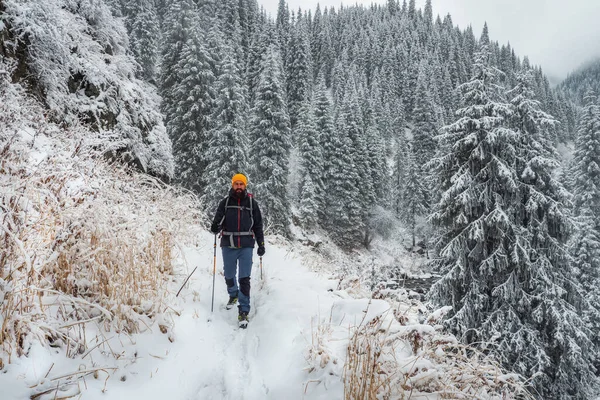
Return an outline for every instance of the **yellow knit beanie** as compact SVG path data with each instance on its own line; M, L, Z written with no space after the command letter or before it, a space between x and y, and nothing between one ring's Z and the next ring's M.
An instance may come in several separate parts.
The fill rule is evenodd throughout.
M240 181L244 183L245 186L247 186L247 178L242 174L235 174L232 179L232 186L236 181Z

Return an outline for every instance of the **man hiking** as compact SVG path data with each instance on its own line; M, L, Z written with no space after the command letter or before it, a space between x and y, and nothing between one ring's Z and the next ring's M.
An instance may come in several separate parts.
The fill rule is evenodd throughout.
M246 191L247 179L243 174L235 174L232 179L232 186L227 197L220 201L210 230L216 235L221 230L221 244L224 267L224 272L229 298L226 308L231 309L239 301L238 308L239 312L238 319L240 327L246 328L248 321L248 314L250 310L250 280L252 264L253 249L256 241L258 245L257 253L261 258L265 253L262 216L257 203L252 196ZM239 287L236 277L239 268Z

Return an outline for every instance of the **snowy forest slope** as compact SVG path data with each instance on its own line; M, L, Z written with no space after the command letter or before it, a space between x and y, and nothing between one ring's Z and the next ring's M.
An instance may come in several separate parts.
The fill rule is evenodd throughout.
M44 118L69 126L85 125L96 132L110 132L110 139L102 142L107 154L127 160L142 170L166 179L172 178L174 168L170 141L167 136L159 109L160 100L152 86L136 77L137 65L129 50L128 36L122 21L114 18L106 4L101 1L22 1L1 0L0 5L0 54L3 72L10 74L12 82L20 82L45 105Z
M7 244L1 256L4 300L2 338L9 361L25 354L36 338L51 342L71 356L86 351L80 321L106 323L102 329L133 333L154 322L169 334L172 308L173 246L189 240L190 230L206 223L234 172L245 173L265 215L267 238L280 234L290 240L324 235L354 257L354 265L338 263L341 282L368 275L359 255L378 247L396 255L380 265L371 264L371 290L380 289L404 262L396 240L398 229L411 232L410 251L423 251L441 278L430 293L431 305L445 310L443 326L466 343L500 359L504 367L529 379L530 388L538 398L587 399L597 390L600 314L598 261L600 256L599 106L594 87L579 92L582 108L569 98L569 90L551 88L541 68L491 38L486 24L481 34L455 27L450 15L434 18L430 0L419 10L414 0L362 7L292 10L281 0L275 21L266 16L255 0L136 0L84 1L0 0L0 66L2 165L2 241ZM100 161L117 157L146 172L185 187L190 193ZM561 142L576 142L572 164L561 165L556 149ZM317 253L335 259L335 253L313 243ZM111 275L122 277L114 291L109 284ZM24 319L14 304L27 304ZM112 209L120 223L109 224ZM58 321L47 316L58 308ZM78 265L89 265L90 277ZM137 255L120 260L129 251ZM136 271L145 271L139 283Z
M563 90L571 95L579 104L583 104L585 93L588 89L592 89L596 93L600 93L600 60L595 60L587 64L570 74L565 80L560 83L559 87Z
M454 333L499 355L506 367L529 378L539 397L585 398L593 392L596 380L593 362L598 350L593 332L597 311L582 274L597 280L597 272L580 256L581 264L573 263L575 253L589 255L590 243L576 239L581 225L574 218L583 210L572 208L571 195L588 198L585 165L578 165L579 187L566 181L573 171L560 163L556 147L580 135L579 110L563 91L552 89L541 68L490 38L487 24L478 36L469 28L460 31L449 16L434 18L431 2L417 10L414 0L400 3L392 0L385 6L326 8L313 11L292 10L281 0L275 21L269 20L253 1L196 2L184 0L157 4L155 16L162 22L162 52L154 58L162 59L158 76L168 132L174 143L178 182L196 192L208 209L222 194L232 173L242 171L249 175L250 188L263 203L268 232L289 235L290 220L309 230L318 227L346 251L372 247L374 238L389 237L400 222L413 233L414 240L434 259L432 264L443 277L429 295L434 305L454 307L445 325ZM137 20L126 4L114 1L116 12ZM190 81L194 86L193 98L188 95Z
M210 296L214 284L212 236L202 230L196 197L138 172L105 161L89 129L63 127L39 117L44 108L19 85L4 78L0 83L2 136L0 156L1 266L0 380L3 396L12 400L68 398L121 398L142 396L149 400L171 396L179 398L318 399L373 396L383 393L399 397L408 392L428 396L468 396L494 400L526 393L518 376L505 373L492 358L461 345L438 324L444 310L429 315L426 309L404 289L379 293L387 299L371 299L359 280L327 279L307 270L307 265L326 273L323 265L337 263L271 234L268 239L269 255L253 274L252 324L246 333L237 330L234 312L222 309L226 298L225 281L218 275L214 313ZM199 268L179 296L175 295L193 266ZM375 352L361 351L376 346L382 350ZM366 375L376 384L364 385Z

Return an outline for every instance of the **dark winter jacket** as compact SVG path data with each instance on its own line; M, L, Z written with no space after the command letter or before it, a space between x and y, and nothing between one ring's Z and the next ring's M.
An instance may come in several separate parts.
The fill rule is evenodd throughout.
M237 197L234 190L230 189L228 196L220 201L213 223L217 225L222 234L221 243L221 247L254 247L256 241L260 246L264 246L263 222L261 213L258 205L255 199L245 190L242 194L241 199ZM252 213L249 211L252 204Z

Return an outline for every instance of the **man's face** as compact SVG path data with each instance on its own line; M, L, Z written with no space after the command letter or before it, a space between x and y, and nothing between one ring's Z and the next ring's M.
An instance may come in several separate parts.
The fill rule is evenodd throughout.
M240 194L245 190L246 186L242 181L235 181L233 184L233 188L236 194Z

